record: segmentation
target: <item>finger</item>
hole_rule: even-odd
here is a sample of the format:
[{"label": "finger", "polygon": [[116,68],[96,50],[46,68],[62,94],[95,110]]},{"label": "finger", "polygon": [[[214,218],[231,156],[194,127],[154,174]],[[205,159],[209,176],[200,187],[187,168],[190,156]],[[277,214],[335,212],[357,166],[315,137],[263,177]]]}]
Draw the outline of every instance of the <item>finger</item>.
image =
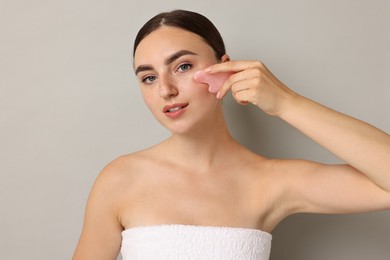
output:
[{"label": "finger", "polygon": [[257,106],[258,105],[262,95],[262,91],[261,80],[257,77],[255,77],[244,81],[240,81],[232,85],[232,93],[237,102],[241,103],[244,101],[249,102]]},{"label": "finger", "polygon": [[236,92],[241,90],[246,89],[252,86],[255,86],[255,84],[259,84],[262,73],[260,69],[258,68],[251,68],[253,69],[248,69],[244,71],[238,72],[230,76],[225,82],[222,86],[217,94],[217,98],[222,98],[226,95],[229,90]]},{"label": "finger", "polygon": [[237,72],[245,70],[251,68],[256,68],[254,67],[261,68],[265,68],[264,64],[259,61],[254,61],[251,60],[247,61],[229,61],[213,64],[204,70],[208,73],[229,72]]},{"label": "finger", "polygon": [[241,104],[246,105],[250,103],[254,104],[255,103],[255,97],[252,89],[245,89],[247,90],[243,90],[233,93],[233,97],[236,101],[237,103]]},{"label": "finger", "polygon": [[235,83],[239,82],[240,79],[239,79],[237,75],[233,74],[225,81],[217,92],[216,96],[219,100],[220,99],[224,98],[229,91]]},{"label": "finger", "polygon": [[248,104],[250,103],[248,94],[245,92],[248,92],[248,90],[241,90],[243,91],[239,91],[232,94],[234,95],[232,95],[235,101],[240,104]]}]

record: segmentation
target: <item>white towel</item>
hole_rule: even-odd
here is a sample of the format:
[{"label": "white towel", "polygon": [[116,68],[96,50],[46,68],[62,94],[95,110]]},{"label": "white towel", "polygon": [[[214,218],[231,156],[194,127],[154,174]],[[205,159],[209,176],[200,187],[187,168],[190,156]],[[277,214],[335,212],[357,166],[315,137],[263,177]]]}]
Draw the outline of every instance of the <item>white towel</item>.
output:
[{"label": "white towel", "polygon": [[197,259],[202,260],[234,260],[268,260],[270,255],[272,235],[266,232],[260,230],[244,228],[204,226],[168,224],[166,225],[161,225],[137,227],[127,229],[122,232],[122,243],[121,252],[123,260],[163,260],[167,259],[172,260],[178,259],[182,260],[189,259],[193,260]]}]

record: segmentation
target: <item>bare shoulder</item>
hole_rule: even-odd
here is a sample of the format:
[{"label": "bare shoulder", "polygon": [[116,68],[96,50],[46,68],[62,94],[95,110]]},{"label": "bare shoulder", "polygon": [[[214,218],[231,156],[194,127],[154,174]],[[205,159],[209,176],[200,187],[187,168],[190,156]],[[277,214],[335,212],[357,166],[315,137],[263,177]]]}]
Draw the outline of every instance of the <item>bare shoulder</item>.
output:
[{"label": "bare shoulder", "polygon": [[143,186],[148,179],[148,174],[153,171],[152,168],[156,168],[156,161],[158,160],[153,148],[149,148],[147,149],[124,155],[118,157],[105,166],[97,177],[92,190],[93,193],[97,193],[104,194],[104,199],[109,200],[114,204],[118,205],[119,211],[123,204],[123,200],[134,197],[134,191]]},{"label": "bare shoulder", "polygon": [[254,153],[249,157],[251,162],[250,165],[253,165],[255,171],[257,175],[261,175],[262,178],[272,178],[273,180],[280,179],[280,181],[286,180],[290,176],[295,173],[312,171],[319,167],[322,167],[324,164],[312,161],[301,159],[279,159],[267,158]]},{"label": "bare shoulder", "polygon": [[74,255],[74,259],[114,259],[118,254],[121,241],[121,232],[123,229],[123,225],[120,220],[120,214],[123,206],[123,202],[128,194],[127,190],[131,190],[138,168],[140,168],[138,159],[139,155],[136,153],[130,155],[122,156],[109,163],[101,172],[96,179],[89,196],[86,207],[84,223],[79,242]]},{"label": "bare shoulder", "polygon": [[146,165],[150,159],[150,153],[147,149],[142,151],[140,151],[120,156],[109,163],[105,166],[98,176],[96,180],[96,184],[117,189],[123,185],[128,185],[131,181],[133,179],[138,177],[140,172],[142,172]]},{"label": "bare shoulder", "polygon": [[308,162],[299,160],[277,159],[270,159],[249,151],[245,151],[241,154],[245,157],[239,159],[240,168],[239,181],[244,189],[243,193],[245,193],[247,198],[252,198],[245,202],[252,211],[254,216],[258,216],[258,228],[262,230],[271,231],[286,217],[295,211],[295,205],[291,199],[291,182],[294,181],[292,172],[297,171],[310,167]]},{"label": "bare shoulder", "polygon": [[316,176],[318,172],[323,171],[327,166],[324,164],[312,161],[301,159],[261,159],[258,164],[261,171],[263,173],[261,177],[265,179],[267,184],[272,184],[270,189],[275,190],[273,191],[279,195],[283,202],[288,202],[290,199],[293,191],[298,187],[302,188],[304,186],[304,181],[308,179]]},{"label": "bare shoulder", "polygon": [[278,170],[291,169],[293,166],[292,170],[295,169],[300,169],[313,166],[318,163],[315,162],[302,159],[279,159],[267,158],[266,161],[267,166],[271,168],[272,169]]},{"label": "bare shoulder", "polygon": [[[250,171],[252,175],[250,184],[247,186],[251,186],[253,191],[253,195],[256,199],[260,214],[262,217],[262,228],[270,231],[281,221],[288,216],[297,212],[297,208],[296,197],[295,195],[297,183],[301,182],[302,175],[298,173],[315,171],[314,170],[319,164],[310,161],[295,159],[272,159],[261,157],[254,157],[255,159],[254,169]],[[265,216],[260,212],[266,212]]]}]

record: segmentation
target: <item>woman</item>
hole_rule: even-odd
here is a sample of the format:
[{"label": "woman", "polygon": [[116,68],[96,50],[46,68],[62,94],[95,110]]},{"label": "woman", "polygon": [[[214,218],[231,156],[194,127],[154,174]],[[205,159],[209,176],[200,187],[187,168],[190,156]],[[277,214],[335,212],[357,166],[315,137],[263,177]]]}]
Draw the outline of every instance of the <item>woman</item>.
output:
[{"label": "woman", "polygon": [[[144,100],[156,119],[173,134],[168,139],[151,148],[118,158],[108,165],[98,177],[91,192],[87,205],[84,227],[73,259],[115,259],[121,249],[123,259],[269,259],[271,232],[277,224],[289,215],[302,212],[339,214],[390,209],[390,136],[368,124],[332,110],[310,100],[292,91],[281,82],[259,61],[231,61],[225,50],[223,41],[218,31],[208,19],[197,13],[181,10],[156,15],[141,28],[134,43],[134,68]],[[221,101],[229,91],[240,104],[253,104],[268,114],[281,118],[347,162],[345,165],[328,165],[302,160],[278,160],[265,158],[250,151],[235,141],[227,129],[223,114]],[[194,76],[196,71],[202,71],[206,78],[224,72],[230,75],[217,93],[208,92],[207,81]]]}]

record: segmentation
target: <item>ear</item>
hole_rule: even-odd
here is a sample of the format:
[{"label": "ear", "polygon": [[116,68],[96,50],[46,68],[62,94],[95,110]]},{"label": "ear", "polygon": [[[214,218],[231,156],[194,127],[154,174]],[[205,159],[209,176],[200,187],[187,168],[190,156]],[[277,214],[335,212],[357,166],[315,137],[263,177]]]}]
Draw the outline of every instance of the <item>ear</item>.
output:
[{"label": "ear", "polygon": [[225,62],[230,61],[230,59],[229,55],[225,54],[221,57],[221,62]]}]

